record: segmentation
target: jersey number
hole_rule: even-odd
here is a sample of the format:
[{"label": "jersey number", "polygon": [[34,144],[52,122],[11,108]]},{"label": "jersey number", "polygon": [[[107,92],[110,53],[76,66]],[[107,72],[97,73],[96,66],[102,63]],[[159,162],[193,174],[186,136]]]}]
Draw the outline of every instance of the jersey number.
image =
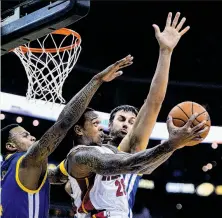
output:
[{"label": "jersey number", "polygon": [[124,193],[126,196],[125,186],[123,177],[120,181],[118,180],[115,181],[115,185],[119,188],[117,188],[116,197],[123,196]]}]

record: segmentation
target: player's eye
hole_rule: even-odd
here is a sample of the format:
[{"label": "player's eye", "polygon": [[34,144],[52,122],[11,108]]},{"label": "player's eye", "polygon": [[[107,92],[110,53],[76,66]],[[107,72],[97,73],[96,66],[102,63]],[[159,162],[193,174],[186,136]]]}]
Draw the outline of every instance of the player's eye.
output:
[{"label": "player's eye", "polygon": [[125,121],[125,118],[121,116],[117,119],[120,121]]},{"label": "player's eye", "polygon": [[28,133],[24,133],[23,136],[23,137],[27,137],[26,138],[30,135]]},{"label": "player's eye", "polygon": [[99,121],[95,121],[94,123],[93,121],[94,126],[98,126],[100,122]]}]

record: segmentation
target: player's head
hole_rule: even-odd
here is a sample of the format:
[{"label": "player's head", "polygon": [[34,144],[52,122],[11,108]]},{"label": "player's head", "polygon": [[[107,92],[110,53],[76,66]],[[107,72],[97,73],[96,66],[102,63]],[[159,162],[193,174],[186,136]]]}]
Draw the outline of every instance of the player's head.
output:
[{"label": "player's head", "polygon": [[1,131],[2,145],[5,145],[4,150],[6,150],[5,153],[23,152],[28,150],[28,149],[36,140],[36,138],[30,135],[31,134],[22,127],[16,124],[12,124],[3,128]]},{"label": "player's head", "polygon": [[110,134],[113,138],[122,140],[125,136],[132,128],[138,113],[138,111],[135,107],[128,105],[121,105],[112,110],[110,115],[109,124],[109,128]]},{"label": "player's head", "polygon": [[77,145],[81,143],[84,143],[84,145],[90,145],[101,144],[103,139],[103,134],[104,136],[103,130],[100,124],[102,122],[101,121],[97,113],[93,109],[89,108],[87,108],[77,123],[74,125],[73,130],[74,136],[73,134],[74,144]]}]

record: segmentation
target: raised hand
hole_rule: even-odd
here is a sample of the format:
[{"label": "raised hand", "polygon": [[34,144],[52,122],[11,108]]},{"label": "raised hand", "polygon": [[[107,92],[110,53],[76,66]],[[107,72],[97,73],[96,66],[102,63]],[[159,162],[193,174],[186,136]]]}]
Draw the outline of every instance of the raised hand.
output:
[{"label": "raised hand", "polygon": [[131,65],[133,62],[133,57],[130,55],[129,55],[124,58],[111,65],[101,72],[96,75],[95,74],[95,78],[101,80],[105,82],[109,82],[116,78],[117,77],[123,74],[123,72],[119,70],[121,69]]},{"label": "raised hand", "polygon": [[172,23],[172,15],[171,11],[168,15],[165,28],[163,32],[160,32],[160,28],[155,24],[153,24],[154,29],[155,31],[155,35],[158,41],[159,45],[161,49],[167,49],[170,51],[172,51],[175,47],[179,41],[182,35],[183,36],[190,28],[188,25],[186,28],[182,29],[183,25],[186,20],[186,19],[184,16],[181,20],[178,25],[180,14],[181,13],[177,12],[173,21]]},{"label": "raised hand", "polygon": [[169,116],[167,122],[167,126],[169,134],[169,143],[173,143],[172,144],[175,149],[181,148],[187,145],[191,142],[195,141],[199,143],[203,140],[200,135],[204,132],[208,130],[208,127],[203,128],[206,122],[207,121],[203,121],[199,124],[193,127],[191,127],[193,122],[198,115],[199,114],[193,114],[187,122],[183,127],[176,127],[173,123],[172,118],[173,117]]}]

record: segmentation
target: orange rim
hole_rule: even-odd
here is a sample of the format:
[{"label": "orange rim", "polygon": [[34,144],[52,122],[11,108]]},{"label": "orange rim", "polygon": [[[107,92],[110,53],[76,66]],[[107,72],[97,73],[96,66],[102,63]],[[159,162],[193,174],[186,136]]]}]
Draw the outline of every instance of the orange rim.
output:
[{"label": "orange rim", "polygon": [[30,51],[33,53],[44,53],[42,52],[51,53],[62,52],[66,50],[70,50],[79,45],[80,45],[81,41],[81,36],[76,32],[70,29],[65,28],[61,28],[61,29],[55,31],[50,34],[65,35],[65,36],[74,35],[77,39],[77,41],[73,44],[72,45],[59,48],[50,48],[46,49],[38,48],[28,48],[24,46],[19,46],[20,50],[24,53],[26,53]]}]

